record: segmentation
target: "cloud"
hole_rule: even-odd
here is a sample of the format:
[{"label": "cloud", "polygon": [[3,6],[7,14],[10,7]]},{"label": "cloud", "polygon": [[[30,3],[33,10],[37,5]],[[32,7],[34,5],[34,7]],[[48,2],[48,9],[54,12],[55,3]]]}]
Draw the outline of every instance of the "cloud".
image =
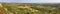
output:
[{"label": "cloud", "polygon": [[0,0],[0,2],[17,2],[28,3],[60,3],[60,0],[6,0],[8,1],[4,0]]},{"label": "cloud", "polygon": [[27,3],[36,3],[40,2],[40,0],[26,0]]},{"label": "cloud", "polygon": [[60,2],[60,0],[42,0],[39,2],[48,3],[56,3]]},{"label": "cloud", "polygon": [[29,0],[25,2],[32,3],[59,3],[60,1],[60,0]]}]

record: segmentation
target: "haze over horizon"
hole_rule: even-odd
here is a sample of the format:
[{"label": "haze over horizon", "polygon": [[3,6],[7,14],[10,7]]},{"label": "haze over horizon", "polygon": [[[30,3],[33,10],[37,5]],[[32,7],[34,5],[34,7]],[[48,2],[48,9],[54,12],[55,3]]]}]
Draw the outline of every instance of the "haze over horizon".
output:
[{"label": "haze over horizon", "polygon": [[15,2],[26,3],[60,3],[60,0],[0,0],[0,2]]}]

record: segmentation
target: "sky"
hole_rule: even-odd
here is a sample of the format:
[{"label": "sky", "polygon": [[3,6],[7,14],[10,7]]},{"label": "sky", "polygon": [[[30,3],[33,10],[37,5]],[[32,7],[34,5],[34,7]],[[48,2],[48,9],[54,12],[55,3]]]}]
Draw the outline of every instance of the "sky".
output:
[{"label": "sky", "polygon": [[26,3],[60,3],[60,0],[0,0],[0,2],[15,2]]}]

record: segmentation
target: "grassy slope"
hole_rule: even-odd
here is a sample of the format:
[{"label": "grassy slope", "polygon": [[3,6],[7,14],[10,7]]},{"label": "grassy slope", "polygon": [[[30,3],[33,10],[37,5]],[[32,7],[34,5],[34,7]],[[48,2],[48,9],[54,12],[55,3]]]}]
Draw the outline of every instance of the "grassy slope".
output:
[{"label": "grassy slope", "polygon": [[[45,7],[44,5],[43,7],[45,7],[45,8],[40,8],[40,7],[33,7],[33,8],[29,9],[30,11],[28,12],[28,10],[27,11],[24,11],[24,9],[23,10],[14,7],[15,4],[11,6],[7,6],[8,4],[6,6],[3,7],[6,7],[8,9],[8,11],[6,11],[8,14],[14,13],[14,14],[26,14],[26,13],[29,14],[30,13],[30,14],[33,14],[31,11],[35,11],[38,10],[38,12],[33,12],[38,14],[38,12],[41,14],[49,14],[49,10],[54,8],[53,7]],[[51,13],[50,14],[52,13],[57,14],[58,13],[59,14],[60,13],[60,10],[54,9],[54,10],[51,10]],[[36,6],[36,5],[33,5],[33,6]],[[34,9],[34,10],[31,10],[31,9]],[[17,5],[17,4],[16,4]],[[28,8],[27,8],[28,9]],[[40,11],[40,12],[39,12]],[[17,12],[17,13],[16,13]]]}]

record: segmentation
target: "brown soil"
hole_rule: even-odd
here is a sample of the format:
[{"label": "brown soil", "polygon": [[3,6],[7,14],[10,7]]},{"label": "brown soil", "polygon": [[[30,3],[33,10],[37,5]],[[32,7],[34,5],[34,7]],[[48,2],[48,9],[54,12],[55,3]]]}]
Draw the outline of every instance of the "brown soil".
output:
[{"label": "brown soil", "polygon": [[0,14],[3,14],[3,8],[0,7]]}]

